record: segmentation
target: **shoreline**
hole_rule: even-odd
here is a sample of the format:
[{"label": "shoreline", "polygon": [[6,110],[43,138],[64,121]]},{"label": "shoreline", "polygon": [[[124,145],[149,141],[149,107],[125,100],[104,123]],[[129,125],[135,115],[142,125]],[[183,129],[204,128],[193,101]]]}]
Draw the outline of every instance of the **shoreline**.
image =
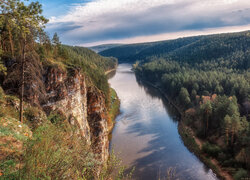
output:
[{"label": "shoreline", "polygon": [[[184,144],[188,149],[188,150],[196,155],[200,160],[201,161],[215,173],[218,179],[229,180],[233,180],[233,177],[226,171],[222,170],[221,166],[216,163],[218,161],[215,159],[210,159],[205,156],[201,151],[202,146],[202,142],[195,136],[193,130],[189,127],[187,126],[183,123],[184,115],[183,111],[167,96],[161,88],[145,80],[140,77],[140,81],[141,81],[151,86],[159,91],[167,101],[169,101],[176,109],[181,116],[181,117],[178,124],[178,131]],[[198,143],[199,141],[199,145]],[[223,173],[223,177],[222,175]]]},{"label": "shoreline", "polygon": [[[110,141],[112,136],[112,132],[115,126],[116,122],[116,118],[120,113],[120,100],[115,90],[110,86],[109,88],[110,90],[110,97],[109,97],[111,101],[110,103],[112,103],[108,112],[108,127],[109,141]],[[116,65],[116,67],[105,72],[105,75],[107,75],[112,72],[117,70],[118,65]],[[112,93],[115,96],[113,97],[112,98]],[[112,112],[113,111],[115,112]]]}]

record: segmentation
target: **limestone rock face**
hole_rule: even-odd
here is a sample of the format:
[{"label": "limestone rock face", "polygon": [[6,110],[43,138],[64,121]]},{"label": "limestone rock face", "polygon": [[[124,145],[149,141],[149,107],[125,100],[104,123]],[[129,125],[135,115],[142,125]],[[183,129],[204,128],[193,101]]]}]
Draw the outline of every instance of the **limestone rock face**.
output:
[{"label": "limestone rock face", "polygon": [[108,156],[109,143],[108,136],[107,114],[107,110],[106,110],[104,94],[100,92],[97,88],[93,87],[89,87],[88,90],[87,96],[88,112],[88,120],[90,128],[91,134],[91,136],[92,146],[95,152],[100,156],[99,158],[104,161],[107,160]]},{"label": "limestone rock face", "polygon": [[87,120],[87,89],[85,81],[85,77],[77,69],[71,70],[70,75],[65,72],[58,69],[51,68],[49,69],[45,78],[46,96],[47,102],[42,105],[45,112],[49,114],[50,112],[55,111],[59,112],[66,116],[66,117],[70,123],[79,127],[81,134],[85,137],[87,141],[90,141],[90,129]]},{"label": "limestone rock face", "polygon": [[71,69],[68,73],[62,70],[52,68],[47,71],[45,78],[46,98],[46,103],[42,104],[44,111],[48,114],[54,111],[56,111],[65,115],[69,122],[73,125],[78,125],[80,132],[85,138],[92,146],[94,150],[99,157],[101,161],[107,161],[109,144],[108,137],[107,116],[107,112],[105,104],[105,97],[103,93],[94,86],[87,87],[86,82],[86,77],[77,69]]}]

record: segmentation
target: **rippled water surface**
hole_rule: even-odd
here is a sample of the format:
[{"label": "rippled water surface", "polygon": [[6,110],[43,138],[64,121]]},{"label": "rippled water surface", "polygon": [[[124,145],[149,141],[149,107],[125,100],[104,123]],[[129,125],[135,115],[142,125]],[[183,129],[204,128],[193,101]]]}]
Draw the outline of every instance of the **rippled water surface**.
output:
[{"label": "rippled water surface", "polygon": [[133,179],[147,180],[164,179],[169,168],[175,169],[176,173],[176,177],[182,180],[212,180],[217,179],[213,172],[209,169],[193,154],[185,147],[178,133],[177,127],[178,123],[176,120],[177,113],[171,107],[164,99],[158,91],[150,87],[140,84],[136,79],[135,75],[131,70],[131,65],[125,64],[119,65],[117,70],[109,80],[111,87],[115,89],[121,101],[121,114],[117,117],[115,126],[112,135],[111,145],[127,167],[136,167]]}]

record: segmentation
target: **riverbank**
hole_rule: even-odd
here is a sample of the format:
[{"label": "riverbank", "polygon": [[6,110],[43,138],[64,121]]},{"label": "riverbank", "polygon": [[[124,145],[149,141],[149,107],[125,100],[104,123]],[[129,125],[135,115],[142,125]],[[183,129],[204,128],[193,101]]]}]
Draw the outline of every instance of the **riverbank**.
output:
[{"label": "riverbank", "polygon": [[161,88],[145,80],[141,79],[140,79],[142,82],[147,84],[157,89],[163,96],[163,97],[173,105],[181,115],[181,118],[178,124],[178,131],[183,141],[185,146],[192,152],[207,166],[216,174],[218,178],[228,180],[233,180],[233,178],[227,171],[223,170],[216,159],[211,159],[206,157],[206,156],[202,151],[202,147],[205,142],[201,141],[198,137],[196,137],[194,132],[191,128],[184,124],[185,114],[183,110],[178,106],[176,104],[172,99],[167,96]]},{"label": "riverbank", "polygon": [[111,133],[115,124],[115,120],[116,118],[120,113],[120,101],[115,90],[112,88],[110,88],[110,105],[108,115],[109,115],[108,124],[108,129],[109,133]]},{"label": "riverbank", "polygon": [[[116,118],[120,113],[120,101],[115,90],[114,89],[110,87],[109,92],[109,96],[110,100],[109,101],[108,114],[109,118],[108,119],[108,131],[110,135],[110,137],[115,124],[115,120]],[[113,69],[111,69],[105,72],[105,75],[107,75],[112,72],[117,70],[118,65],[115,65],[117,66]]]}]

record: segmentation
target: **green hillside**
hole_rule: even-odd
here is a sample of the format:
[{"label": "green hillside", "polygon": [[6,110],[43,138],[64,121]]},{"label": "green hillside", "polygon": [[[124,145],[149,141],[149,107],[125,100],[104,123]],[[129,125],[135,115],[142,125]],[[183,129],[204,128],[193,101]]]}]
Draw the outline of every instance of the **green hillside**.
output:
[{"label": "green hillside", "polygon": [[163,58],[169,60],[192,63],[200,63],[204,61],[215,61],[218,63],[225,61],[238,61],[231,64],[232,68],[242,67],[246,69],[249,68],[250,65],[248,60],[250,48],[250,35],[249,30],[245,32],[220,34],[213,35],[182,38],[174,40],[163,41],[154,43],[150,43],[136,44],[126,45],[113,48],[100,52],[101,55],[106,56],[112,56],[118,58],[120,63],[124,62],[147,61],[151,60],[154,58]]}]

